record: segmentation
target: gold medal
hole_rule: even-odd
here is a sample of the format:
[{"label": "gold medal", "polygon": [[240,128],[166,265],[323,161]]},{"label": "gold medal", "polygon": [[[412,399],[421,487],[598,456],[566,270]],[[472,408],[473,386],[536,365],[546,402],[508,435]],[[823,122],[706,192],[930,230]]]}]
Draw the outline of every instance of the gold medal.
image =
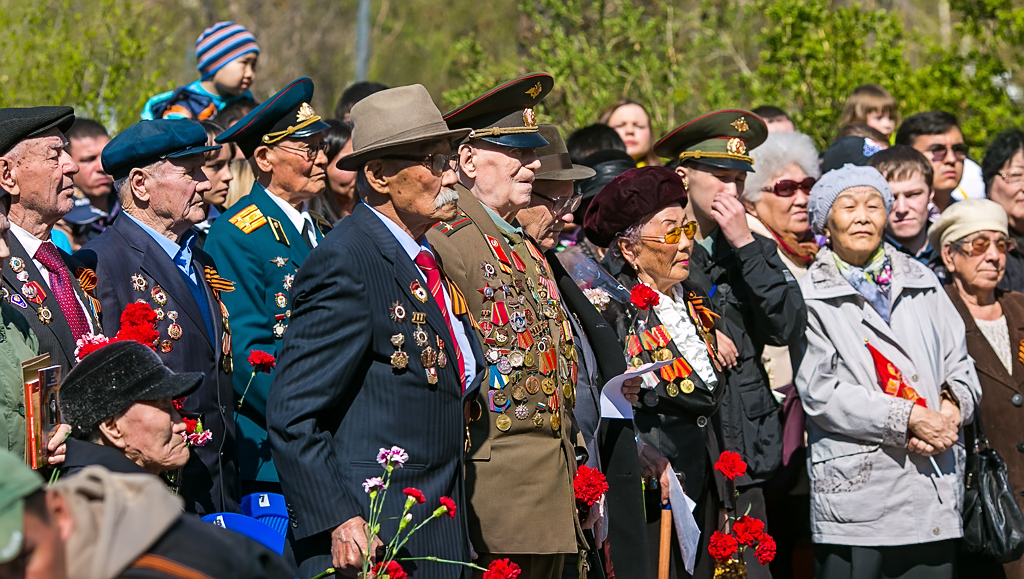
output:
[{"label": "gold medal", "polygon": [[670,351],[666,348],[659,348],[654,352],[653,357],[655,360],[660,362],[669,360],[673,357]]},{"label": "gold medal", "polygon": [[643,360],[638,357],[634,357],[630,359],[629,365],[634,368],[637,368],[643,365]]},{"label": "gold medal", "polygon": [[24,260],[18,257],[11,257],[9,263],[11,268],[13,272],[17,273],[21,273],[25,268],[25,264]]},{"label": "gold medal", "polygon": [[539,393],[541,389],[541,384],[539,379],[535,376],[530,376],[525,383],[525,388],[527,392],[531,395],[535,395]]},{"label": "gold medal", "polygon": [[558,411],[554,411],[551,416],[550,422],[552,430],[558,431],[560,427],[560,416]]},{"label": "gold medal", "polygon": [[565,382],[562,386],[562,395],[565,400],[570,401],[574,399],[574,392],[572,384]]},{"label": "gold medal", "polygon": [[556,393],[557,387],[553,378],[547,377],[542,380],[541,384],[544,394],[550,396]]},{"label": "gold medal", "polygon": [[414,330],[413,335],[414,340],[417,346],[422,347],[427,346],[429,339],[427,332],[421,327],[417,326],[416,330]]},{"label": "gold medal", "polygon": [[693,392],[695,388],[694,382],[688,378],[684,378],[679,384],[679,390],[685,394],[689,394]]},{"label": "gold medal", "polygon": [[428,384],[432,385],[437,384],[438,378],[436,368],[430,367],[425,369]]},{"label": "gold medal", "polygon": [[154,301],[158,306],[162,306],[166,305],[167,301],[167,296],[160,286],[154,286],[151,291],[151,295]]},{"label": "gold medal", "polygon": [[496,417],[495,423],[496,427],[501,431],[505,432],[509,431],[512,425],[512,421],[506,414],[501,414]]},{"label": "gold medal", "polygon": [[407,353],[403,351],[399,350],[392,354],[390,360],[393,367],[394,368],[399,370],[407,368],[409,358]]},{"label": "gold medal", "polygon": [[426,369],[435,365],[437,360],[437,356],[436,352],[433,347],[427,345],[421,352],[421,362]]},{"label": "gold medal", "polygon": [[277,306],[282,309],[287,308],[287,296],[283,293],[276,293],[275,296],[275,302]]},{"label": "gold medal", "polygon": [[531,351],[527,351],[524,356],[524,366],[527,368],[531,368],[535,366],[536,360],[535,354]]},{"label": "gold medal", "polygon": [[158,308],[154,313],[156,314],[156,317],[158,321],[162,321],[165,317],[165,313],[162,308]]},{"label": "gold medal", "polygon": [[419,282],[414,280],[410,285],[410,290],[414,297],[422,303],[426,303],[428,299],[428,294],[426,290]]},{"label": "gold medal", "polygon": [[527,392],[526,388],[522,385],[516,385],[512,390],[512,398],[518,402],[523,402],[527,397]]},{"label": "gold medal", "polygon": [[37,311],[38,319],[44,324],[48,324],[53,320],[53,315],[49,308],[44,306]]},{"label": "gold medal", "polygon": [[508,402],[508,398],[506,394],[502,391],[495,391],[492,399],[494,404],[496,408],[500,408],[505,406]]},{"label": "gold medal", "polygon": [[171,339],[176,340],[180,339],[182,335],[182,330],[181,326],[173,322],[167,329],[168,335]]},{"label": "gold medal", "polygon": [[666,394],[670,397],[675,397],[679,395],[680,391],[680,387],[674,382],[669,382],[666,386]]},{"label": "gold medal", "polygon": [[533,423],[536,428],[542,428],[544,423],[543,416],[539,413],[535,413],[533,417]]},{"label": "gold medal", "polygon": [[422,325],[426,323],[426,313],[422,312],[413,312],[411,315],[411,323],[415,325]]}]

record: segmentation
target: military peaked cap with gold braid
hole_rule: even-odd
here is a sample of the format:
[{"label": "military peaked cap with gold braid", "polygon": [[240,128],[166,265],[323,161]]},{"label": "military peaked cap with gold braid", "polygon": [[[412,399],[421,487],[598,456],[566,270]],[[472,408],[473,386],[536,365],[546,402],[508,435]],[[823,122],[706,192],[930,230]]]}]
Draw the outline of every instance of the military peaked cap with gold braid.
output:
[{"label": "military peaked cap with gold braid", "polygon": [[733,109],[711,112],[691,120],[678,127],[660,139],[655,145],[654,152],[661,157],[683,160],[691,159],[707,165],[750,172],[753,171],[753,160],[749,155],[749,151],[762,144],[768,136],[767,126],[763,120],[752,112],[742,110]]},{"label": "military peaked cap with gold braid", "polygon": [[540,134],[533,108],[544,99],[553,87],[553,78],[549,73],[535,72],[507,82],[494,88],[445,114],[444,119],[451,130],[472,128],[469,139],[480,139],[511,148],[538,148],[549,144]]},{"label": "military peaked cap with gold braid", "polygon": [[286,138],[300,138],[312,135],[328,128],[310,105],[314,90],[313,81],[306,76],[296,80],[252,110],[249,114],[239,120],[216,138],[217,143],[237,142],[246,158],[251,157],[256,148],[262,145],[272,145]]}]

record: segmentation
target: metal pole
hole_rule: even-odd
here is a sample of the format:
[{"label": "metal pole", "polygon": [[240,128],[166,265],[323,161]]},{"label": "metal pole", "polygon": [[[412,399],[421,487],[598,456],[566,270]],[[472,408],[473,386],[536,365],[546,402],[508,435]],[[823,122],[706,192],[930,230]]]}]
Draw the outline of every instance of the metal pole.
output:
[{"label": "metal pole", "polygon": [[356,81],[366,81],[369,56],[370,12],[370,0],[359,0],[357,16],[357,42],[356,65]]}]

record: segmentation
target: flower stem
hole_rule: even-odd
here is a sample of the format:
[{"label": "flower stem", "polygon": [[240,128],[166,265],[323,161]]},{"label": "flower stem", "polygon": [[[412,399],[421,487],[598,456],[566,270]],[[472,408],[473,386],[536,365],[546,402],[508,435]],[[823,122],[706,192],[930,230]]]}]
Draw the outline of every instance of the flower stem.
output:
[{"label": "flower stem", "polygon": [[473,563],[467,562],[448,560],[430,556],[424,557],[408,557],[395,560],[400,561],[422,561],[437,562],[441,563],[463,565],[481,571],[487,571],[487,569]]},{"label": "flower stem", "polygon": [[251,374],[250,378],[244,391],[238,403],[237,407],[240,411],[243,405],[244,399],[251,384],[257,372],[254,369]]},{"label": "flower stem", "polygon": [[327,577],[336,573],[336,569],[332,567],[327,569],[321,573],[311,578],[313,579],[323,579]]}]

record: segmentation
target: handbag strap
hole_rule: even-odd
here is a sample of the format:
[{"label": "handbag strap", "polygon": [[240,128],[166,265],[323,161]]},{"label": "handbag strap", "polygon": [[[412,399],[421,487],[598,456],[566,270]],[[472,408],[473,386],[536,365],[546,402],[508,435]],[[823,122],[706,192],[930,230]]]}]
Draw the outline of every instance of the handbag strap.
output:
[{"label": "handbag strap", "polygon": [[988,447],[989,443],[984,433],[978,405],[976,403],[973,415],[973,419],[971,425],[974,436],[973,449],[975,452],[984,447]]}]

